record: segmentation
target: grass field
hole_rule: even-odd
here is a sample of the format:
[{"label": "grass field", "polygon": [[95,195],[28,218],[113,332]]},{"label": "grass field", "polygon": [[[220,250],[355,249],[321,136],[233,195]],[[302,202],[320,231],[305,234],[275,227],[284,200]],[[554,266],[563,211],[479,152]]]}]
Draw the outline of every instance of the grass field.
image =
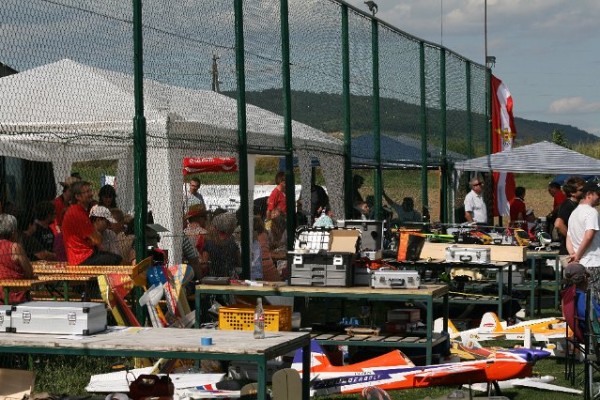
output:
[{"label": "grass field", "polygon": [[[36,382],[35,389],[36,393],[45,392],[56,394],[85,395],[86,393],[84,389],[89,380],[90,375],[111,371],[111,365],[118,364],[131,365],[132,360],[119,358],[108,358],[61,356],[33,356],[28,361],[28,357],[19,357],[22,368],[32,361],[36,375]],[[544,400],[558,396],[564,399],[580,399],[580,395],[562,394],[527,388],[503,389],[502,394],[512,399]],[[435,387],[423,389],[414,389],[390,392],[391,397],[396,400],[417,399],[423,399],[427,397],[434,399],[444,395],[457,388],[455,387]],[[564,377],[564,363],[558,359],[548,359],[537,363],[533,373],[539,376],[550,375],[556,378],[554,383],[562,386],[571,387]],[[329,398],[350,399],[359,399],[361,396],[335,396]],[[573,388],[583,389],[582,376]]]}]

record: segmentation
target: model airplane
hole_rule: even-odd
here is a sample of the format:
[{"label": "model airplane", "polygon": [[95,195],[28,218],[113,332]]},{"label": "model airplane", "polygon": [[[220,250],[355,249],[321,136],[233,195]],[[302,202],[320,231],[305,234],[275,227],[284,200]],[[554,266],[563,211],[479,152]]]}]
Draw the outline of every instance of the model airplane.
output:
[{"label": "model airplane", "polygon": [[[459,331],[449,319],[448,324],[448,333],[451,339],[457,339],[459,336],[464,344],[470,340],[482,341],[502,339],[507,340],[517,340],[522,341],[525,339],[526,331],[528,328],[535,340],[541,342],[548,342],[552,339],[557,339],[564,338],[567,332],[566,323],[563,318],[556,318],[552,317],[520,322],[519,324],[508,326],[505,321],[500,321],[497,315],[492,312],[487,312],[483,316],[479,327],[463,331]],[[441,319],[434,322],[434,332],[440,332],[442,328]]]},{"label": "model airplane", "polygon": [[[471,361],[425,366],[416,366],[398,349],[378,357],[357,363],[343,366],[333,366],[322,349],[314,339],[311,343],[311,395],[320,395],[360,393],[365,387],[376,386],[384,390],[396,390],[427,387],[441,385],[456,385],[468,383],[499,381],[530,376],[536,357],[528,357],[510,352],[498,351],[488,358]],[[291,367],[302,373],[302,351],[297,350]]]}]

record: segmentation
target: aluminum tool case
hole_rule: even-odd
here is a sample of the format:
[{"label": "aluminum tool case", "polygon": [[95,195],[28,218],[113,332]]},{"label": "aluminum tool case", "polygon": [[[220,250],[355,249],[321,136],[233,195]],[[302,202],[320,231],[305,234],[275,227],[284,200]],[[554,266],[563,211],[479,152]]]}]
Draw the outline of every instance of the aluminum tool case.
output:
[{"label": "aluminum tool case", "polygon": [[420,278],[418,271],[410,270],[379,270],[371,271],[371,287],[374,288],[403,289],[418,289],[420,284]]},{"label": "aluminum tool case", "polygon": [[0,305],[0,332],[12,332],[12,325],[11,318],[13,307],[14,306],[8,305]]},{"label": "aluminum tool case", "polygon": [[107,313],[105,304],[101,303],[85,302],[65,302],[43,301],[35,301],[21,304],[14,307],[12,314],[12,326],[13,332],[20,333],[40,333],[57,334],[80,335],[88,335],[103,331],[107,328]]},{"label": "aluminum tool case", "polygon": [[446,248],[446,262],[463,263],[470,263],[489,264],[491,259],[491,250],[488,248],[473,248],[459,247],[455,245]]}]

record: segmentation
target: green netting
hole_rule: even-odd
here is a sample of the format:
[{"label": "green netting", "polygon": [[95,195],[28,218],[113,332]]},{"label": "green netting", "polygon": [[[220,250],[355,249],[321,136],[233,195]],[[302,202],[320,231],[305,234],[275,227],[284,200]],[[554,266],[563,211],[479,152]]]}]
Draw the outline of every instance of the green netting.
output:
[{"label": "green netting", "polygon": [[[29,220],[37,202],[52,199],[63,191],[60,183],[75,170],[92,183],[95,195],[106,181],[116,183],[119,209],[133,214],[135,191],[145,190],[155,221],[170,230],[162,236],[175,262],[180,261],[183,236],[184,193],[192,175],[200,178],[207,208],[236,210],[240,204],[269,192],[283,155],[295,156],[299,168],[295,170],[298,196],[308,203],[312,167],[317,166],[317,181],[327,187],[335,215],[344,218],[344,206],[352,202],[342,184],[347,177],[358,173],[366,179],[360,191],[366,197],[378,193],[378,178],[384,168],[383,189],[398,201],[407,196],[431,206],[435,201],[427,201],[441,189],[435,176],[430,177],[428,197],[423,194],[420,169],[445,167],[445,161],[484,153],[487,138],[486,69],[481,65],[380,22],[374,30],[372,16],[341,2],[330,0],[288,2],[289,47],[282,30],[280,2],[250,1],[189,1],[143,0],[143,95],[146,130],[148,188],[134,186],[133,118],[135,113],[133,22],[133,2],[66,0],[4,0],[0,9],[0,75],[0,139],[0,197],[7,210]],[[258,162],[248,184],[269,185],[240,195],[238,187],[245,178],[248,166],[239,164],[236,172],[182,174],[184,158],[239,157],[239,138],[245,134],[251,166]],[[245,78],[246,120],[241,124],[238,109],[239,77]],[[286,147],[284,110],[289,105],[291,112],[291,155]],[[286,105],[283,59],[289,54],[290,94]],[[352,148],[351,170],[344,169],[344,148]],[[378,66],[379,93],[374,96],[374,65]],[[235,4],[240,4],[242,26],[236,27]],[[349,69],[349,93],[345,93],[343,70]],[[421,154],[421,139],[424,132],[427,143],[425,160]],[[374,116],[374,100],[379,97],[379,119]],[[344,38],[343,21],[347,14],[348,38]],[[235,32],[243,32],[243,49],[236,48],[241,38]],[[379,59],[373,60],[375,34]],[[349,115],[344,111],[344,98],[349,99]],[[348,39],[348,54],[344,54],[344,39]],[[245,61],[243,66],[236,65],[241,56]],[[441,216],[432,209],[433,218]]]}]

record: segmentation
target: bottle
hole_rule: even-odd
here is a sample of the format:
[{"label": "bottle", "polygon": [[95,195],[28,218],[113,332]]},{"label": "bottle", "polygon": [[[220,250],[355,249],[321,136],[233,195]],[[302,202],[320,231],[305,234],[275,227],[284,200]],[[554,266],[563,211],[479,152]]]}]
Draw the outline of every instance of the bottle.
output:
[{"label": "bottle", "polygon": [[258,298],[256,307],[254,315],[254,339],[265,339],[265,320],[264,309],[262,303],[262,298]]}]

